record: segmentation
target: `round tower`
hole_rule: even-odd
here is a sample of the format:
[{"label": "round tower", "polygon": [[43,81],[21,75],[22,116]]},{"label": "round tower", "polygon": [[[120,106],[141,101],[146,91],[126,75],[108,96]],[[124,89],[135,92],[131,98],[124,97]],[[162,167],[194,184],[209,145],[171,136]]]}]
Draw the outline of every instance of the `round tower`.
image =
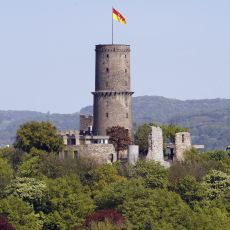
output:
[{"label": "round tower", "polygon": [[93,131],[94,135],[106,135],[106,130],[110,127],[115,126],[119,126],[123,127],[128,130],[130,135],[132,134],[132,122],[131,101],[133,92],[130,92],[130,45],[116,45],[96,45],[96,49],[95,82],[95,92],[93,92],[94,98],[94,120]]}]

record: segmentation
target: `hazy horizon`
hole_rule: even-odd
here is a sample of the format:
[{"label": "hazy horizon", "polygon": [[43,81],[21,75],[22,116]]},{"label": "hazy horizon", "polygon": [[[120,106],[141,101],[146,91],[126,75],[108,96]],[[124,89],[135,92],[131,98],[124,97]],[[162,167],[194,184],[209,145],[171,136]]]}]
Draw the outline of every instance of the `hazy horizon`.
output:
[{"label": "hazy horizon", "polygon": [[230,18],[230,2],[226,0],[217,1],[213,0],[194,0],[190,2],[179,0],[172,1],[168,0],[161,1],[151,0],[129,2],[125,1],[104,0],[92,1],[71,0],[67,1],[57,0],[41,1],[21,0],[0,1],[0,26],[1,30],[0,43],[0,78],[1,82],[0,99],[0,110],[24,110],[66,114],[78,112],[82,107],[93,104],[93,97],[90,92],[94,91],[95,50],[95,44],[111,44],[111,9],[113,5],[126,19],[128,25],[122,25],[114,21],[114,43],[122,43],[131,45],[131,90],[135,92],[134,96],[155,95],[182,100],[222,98],[229,99],[230,95],[229,87],[230,83],[230,42],[230,30],[229,26]]},{"label": "hazy horizon", "polygon": [[[50,110],[46,111],[31,110],[25,109],[16,109],[18,110],[10,109],[0,109],[0,111],[11,111],[24,112],[22,111],[31,112],[35,112],[47,114],[69,114],[80,113],[80,110],[84,108],[89,106],[93,106],[93,104],[89,104],[87,105],[83,105],[78,111],[68,112],[61,112],[63,111],[55,112],[51,112]],[[181,101],[192,101],[197,100],[195,101],[206,100],[230,100],[229,98],[208,98],[192,99],[184,99],[170,98],[162,96],[156,95],[142,95],[138,96],[133,96],[133,98],[138,97],[162,97],[166,99],[176,100]]]}]

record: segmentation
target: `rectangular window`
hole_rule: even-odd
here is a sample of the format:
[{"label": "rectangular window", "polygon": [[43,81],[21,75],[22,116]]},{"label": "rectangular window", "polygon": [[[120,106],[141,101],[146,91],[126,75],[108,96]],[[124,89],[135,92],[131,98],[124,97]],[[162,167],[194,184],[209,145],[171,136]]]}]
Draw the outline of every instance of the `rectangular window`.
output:
[{"label": "rectangular window", "polygon": [[106,113],[106,117],[107,119],[109,115],[107,114],[109,113]]},{"label": "rectangular window", "polygon": [[126,113],[126,118],[128,118],[128,113]]},{"label": "rectangular window", "polygon": [[76,140],[77,139],[73,138],[71,140],[71,145],[76,145]]}]

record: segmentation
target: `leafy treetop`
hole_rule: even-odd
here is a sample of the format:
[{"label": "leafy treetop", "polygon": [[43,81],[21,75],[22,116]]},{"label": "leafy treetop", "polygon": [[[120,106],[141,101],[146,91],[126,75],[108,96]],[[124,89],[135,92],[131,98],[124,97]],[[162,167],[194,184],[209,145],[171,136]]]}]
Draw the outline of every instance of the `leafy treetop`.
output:
[{"label": "leafy treetop", "polygon": [[32,148],[38,149],[39,150],[43,150],[47,152],[57,152],[61,150],[63,146],[63,141],[57,134],[56,128],[50,123],[48,122],[39,122],[31,121],[33,122],[28,122],[20,126],[20,127],[17,131],[16,136],[16,140],[14,144],[14,147],[21,150],[26,152],[30,152]]}]

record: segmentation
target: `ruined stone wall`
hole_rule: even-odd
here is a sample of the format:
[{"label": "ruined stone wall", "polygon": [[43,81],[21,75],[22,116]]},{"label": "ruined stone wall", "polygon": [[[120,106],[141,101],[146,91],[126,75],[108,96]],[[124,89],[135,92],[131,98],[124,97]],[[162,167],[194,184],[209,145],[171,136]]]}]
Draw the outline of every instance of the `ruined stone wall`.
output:
[{"label": "ruined stone wall", "polygon": [[91,115],[80,115],[80,131],[88,131],[88,128],[91,126],[93,126],[93,116]]},{"label": "ruined stone wall", "polygon": [[111,144],[88,144],[80,146],[79,155],[79,156],[83,157],[92,158],[92,159],[97,161],[99,164],[110,163],[117,161],[117,158],[115,150],[113,145]]},{"label": "ruined stone wall", "polygon": [[162,129],[159,127],[152,126],[151,128],[151,132],[149,136],[148,143],[148,153],[146,159],[149,160],[154,160],[161,163],[163,165],[167,167],[169,166],[169,163],[165,161],[164,162],[163,147],[163,138]]},{"label": "ruined stone wall", "polygon": [[69,145],[69,140],[71,139],[75,139],[75,145],[79,145],[80,143],[79,135],[79,131],[77,130],[63,130],[61,131],[57,131],[57,134],[63,138],[64,145]]},{"label": "ruined stone wall", "polygon": [[129,145],[128,150],[128,163],[130,164],[134,164],[138,161],[139,157],[139,146],[137,145]]},{"label": "ruined stone wall", "polygon": [[175,140],[176,157],[177,160],[182,161],[184,158],[183,154],[186,150],[190,150],[192,146],[191,145],[191,140],[190,133],[188,132],[178,132],[180,133],[176,133]]}]

